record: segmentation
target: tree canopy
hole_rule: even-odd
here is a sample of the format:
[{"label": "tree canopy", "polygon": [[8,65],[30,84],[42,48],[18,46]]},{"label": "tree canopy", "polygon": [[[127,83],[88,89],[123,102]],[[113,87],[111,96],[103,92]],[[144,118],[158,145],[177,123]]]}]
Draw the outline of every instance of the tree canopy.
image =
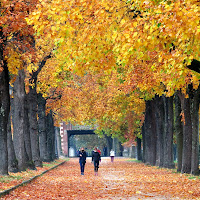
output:
[{"label": "tree canopy", "polygon": [[37,55],[41,58],[52,52],[52,57],[47,62],[39,76],[38,83],[39,89],[48,100],[48,106],[55,112],[57,121],[63,119],[79,123],[97,123],[100,130],[109,128],[120,136],[121,133],[129,138],[136,133],[138,133],[144,118],[145,101],[150,99],[157,95],[173,95],[175,91],[180,90],[186,94],[186,87],[192,83],[195,89],[199,84],[199,74],[187,68],[193,60],[200,60],[199,42],[200,38],[200,20],[199,0],[135,0],[100,1],[94,0],[89,1],[85,0],[46,0],[39,2],[26,19],[29,26],[33,28],[35,32],[34,36]]}]

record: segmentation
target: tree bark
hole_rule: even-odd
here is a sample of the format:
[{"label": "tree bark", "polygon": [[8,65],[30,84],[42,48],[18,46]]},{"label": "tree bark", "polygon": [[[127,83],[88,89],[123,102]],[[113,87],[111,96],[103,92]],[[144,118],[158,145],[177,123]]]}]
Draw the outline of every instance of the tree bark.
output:
[{"label": "tree bark", "polygon": [[177,161],[178,159],[177,170],[179,172],[181,172],[182,166],[182,161],[183,145],[183,125],[181,119],[181,103],[179,98],[177,94],[176,93],[174,101],[175,105],[175,130],[176,134],[177,150]]},{"label": "tree bark", "polygon": [[105,135],[105,137],[107,144],[108,149],[107,150],[109,156],[110,154],[110,152],[112,148],[112,145],[113,141],[112,143],[113,140],[111,136],[109,136]]},{"label": "tree bark", "polygon": [[60,131],[59,127],[55,127],[56,141],[56,158],[59,158],[62,153],[61,150],[61,142]]},{"label": "tree bark", "polygon": [[143,123],[142,128],[142,143],[143,149],[142,160],[145,164],[146,162],[146,145],[145,132],[145,123]]},{"label": "tree bark", "polygon": [[137,160],[140,160],[141,162],[142,158],[142,154],[141,143],[141,139],[137,137],[136,139],[137,141]]},{"label": "tree bark", "polygon": [[36,90],[37,86],[37,78],[39,73],[42,69],[48,59],[51,58],[51,53],[43,59],[39,65],[37,71],[33,71],[30,75],[31,77],[29,80],[30,85],[29,88],[28,100],[29,110],[29,115],[30,131],[30,135],[32,148],[32,158],[34,163],[36,167],[42,167],[42,162],[40,158],[39,141],[38,127],[37,118],[37,108],[38,104],[37,99],[37,94]]},{"label": "tree bark", "polygon": [[146,102],[145,119],[144,125],[145,139],[145,163],[152,165],[155,165],[156,163],[156,148],[157,142],[156,133],[155,116],[155,100],[151,100],[153,101],[148,101]]},{"label": "tree bark", "polygon": [[156,126],[157,144],[157,149],[156,166],[163,167],[164,163],[164,147],[163,149],[164,143],[164,137],[163,139],[164,133],[164,104],[163,97],[156,96],[155,98],[156,102],[155,109],[156,122]]},{"label": "tree bark", "polygon": [[165,125],[164,126],[164,160],[163,167],[169,168],[173,168],[175,167],[174,163],[173,154],[173,123],[174,119],[173,110],[173,97],[164,97],[163,95],[164,103],[165,118],[164,121]]},{"label": "tree bark", "polygon": [[3,54],[4,50],[4,38],[2,30],[2,27],[0,27],[1,29],[0,34],[0,38],[1,40],[2,38],[3,42],[0,43],[0,67],[0,156],[0,174],[4,175],[8,174],[8,160],[7,141],[7,126],[10,108],[10,104],[9,87],[9,75],[6,61],[4,60],[4,56]]},{"label": "tree bark", "polygon": [[7,138],[8,154],[8,171],[10,172],[14,172],[12,173],[18,172],[18,164],[16,156],[14,149],[12,134],[11,129],[11,119],[9,115],[9,117],[7,129]]},{"label": "tree bark", "polygon": [[192,152],[191,169],[191,174],[198,175],[199,173],[199,94],[200,88],[199,86],[198,90],[193,90],[193,97],[191,106],[192,120]]},{"label": "tree bark", "polygon": [[39,138],[40,156],[41,160],[45,162],[49,162],[51,161],[49,151],[48,153],[47,142],[47,136],[46,115],[46,101],[42,96],[42,94],[38,94],[38,122],[39,134]]},{"label": "tree bark", "polygon": [[52,161],[56,158],[55,153],[55,135],[54,124],[53,119],[52,112],[51,110],[49,114],[48,112],[46,119],[47,119],[47,146],[50,157],[51,162]]},{"label": "tree bark", "polygon": [[42,167],[42,163],[40,158],[39,145],[39,136],[38,131],[37,114],[37,94],[35,85],[34,87],[31,87],[30,85],[29,90],[30,88],[28,95],[29,115],[28,113],[29,118],[30,128],[31,148],[32,152],[32,158],[34,163],[36,167]]},{"label": "tree bark", "polygon": [[26,152],[25,152],[27,156],[28,168],[35,170],[36,169],[32,158],[32,150],[31,145],[30,130],[30,126],[28,114],[29,110],[28,101],[28,96],[29,95],[25,94],[25,118],[24,122],[25,120],[24,127],[25,132],[24,134],[25,144],[25,148]]},{"label": "tree bark", "polygon": [[25,155],[25,148],[24,131],[25,133],[24,126],[25,112],[24,108],[25,104],[25,92],[24,83],[25,75],[23,70],[18,71],[18,75],[15,82],[14,81],[13,94],[14,98],[13,99],[13,105],[12,103],[13,109],[12,121],[13,123],[13,139],[15,151],[18,162],[18,167],[19,171],[24,171],[27,167],[27,161]]},{"label": "tree bark", "polygon": [[191,166],[192,148],[192,126],[190,108],[190,98],[184,98],[186,97],[182,94],[179,94],[180,99],[181,101],[181,105],[183,112],[184,116],[183,117],[184,124],[183,122],[183,149],[182,162],[182,166],[181,173],[191,173]]}]

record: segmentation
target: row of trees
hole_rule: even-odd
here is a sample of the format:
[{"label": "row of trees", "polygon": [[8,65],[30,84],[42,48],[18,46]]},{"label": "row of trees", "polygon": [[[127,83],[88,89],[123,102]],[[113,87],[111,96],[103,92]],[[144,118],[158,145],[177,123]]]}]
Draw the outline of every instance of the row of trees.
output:
[{"label": "row of trees", "polygon": [[0,161],[0,174],[8,174],[8,171],[14,172],[24,170],[28,168],[35,169],[35,167],[42,166],[42,161],[50,162],[56,158],[55,143],[55,132],[53,115],[52,111],[46,113],[46,101],[41,94],[37,93],[37,81],[38,75],[48,59],[51,57],[50,52],[46,52],[46,54],[41,57],[38,56],[37,48],[35,38],[34,36],[35,32],[32,26],[29,26],[26,21],[26,18],[31,11],[35,9],[38,2],[36,1],[1,1],[0,6],[1,10],[0,23],[0,37],[1,43],[0,58],[1,60],[0,73],[0,152],[1,156]]},{"label": "row of trees", "polygon": [[174,97],[157,96],[153,99],[149,101],[146,101],[145,120],[142,129],[143,151],[143,160],[144,162],[152,165],[156,165],[160,167],[175,168],[174,161],[174,151],[173,144],[176,143],[177,145],[177,169],[179,172],[186,173],[199,174],[199,101],[200,103],[199,89],[194,90],[191,84],[188,89],[189,98],[186,98],[181,92],[177,92]]},{"label": "row of trees", "polygon": [[[174,121],[173,113],[177,113],[177,120],[175,124],[180,155],[179,162],[182,173],[197,173],[197,163],[198,123],[198,100],[199,74],[189,69],[199,69],[200,54],[199,50],[200,32],[200,25],[199,0],[155,0],[101,1],[73,0],[69,1],[59,0],[44,1],[28,0],[26,1],[1,1],[1,46],[0,57],[1,61],[0,74],[0,147],[2,158],[1,173],[6,173],[6,162],[7,128],[9,112],[9,74],[11,78],[10,84],[14,84],[14,102],[21,98],[21,103],[25,101],[24,83],[29,109],[30,136],[36,141],[35,135],[37,124],[37,112],[36,94],[41,92],[47,103],[47,114],[51,109],[54,114],[54,119],[57,123],[62,120],[72,122],[98,125],[97,134],[105,133],[117,137],[124,142],[134,143],[136,137],[143,139],[144,161],[148,163],[166,167],[174,167],[171,158]],[[181,110],[175,112],[172,110],[179,107],[172,101],[178,94],[181,104]],[[16,115],[21,117],[25,109],[20,102],[20,108]],[[37,144],[37,142],[31,142],[31,147]],[[39,123],[39,127],[44,131],[44,127]],[[45,116],[38,111],[38,115]],[[22,122],[17,122],[18,127]],[[13,128],[17,126],[13,122]],[[187,153],[195,151],[191,154]],[[32,156],[36,156],[36,152]]]}]

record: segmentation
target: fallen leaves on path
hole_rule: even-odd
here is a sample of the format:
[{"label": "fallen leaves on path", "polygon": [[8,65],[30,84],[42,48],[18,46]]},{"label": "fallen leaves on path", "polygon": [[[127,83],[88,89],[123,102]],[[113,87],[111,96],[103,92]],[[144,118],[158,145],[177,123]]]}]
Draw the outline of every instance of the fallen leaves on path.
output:
[{"label": "fallen leaves on path", "polygon": [[94,177],[93,166],[89,157],[87,160],[86,167],[84,176],[81,176],[79,167],[78,158],[71,158],[70,161],[38,178],[25,186],[18,188],[9,194],[1,199],[13,199],[17,200],[28,199],[59,199],[80,200],[101,199],[105,200],[110,199],[120,200],[149,199],[198,199],[200,196],[200,181],[199,177],[192,177],[177,173],[173,173],[173,170],[161,169],[154,167],[147,166],[141,163],[129,162],[123,158],[116,158],[114,164],[110,162],[109,158],[102,158],[102,162],[100,164],[99,175]]},{"label": "fallen leaves on path", "polygon": [[28,169],[25,171],[20,172],[16,173],[12,173],[10,172],[8,176],[0,176],[0,192],[4,191],[5,190],[9,189],[23,182],[24,181],[28,180],[33,177],[38,175],[54,166],[55,166],[67,160],[65,159],[58,159],[60,160],[56,160],[50,163],[45,162],[43,163],[43,167],[37,167],[36,170],[32,170]]}]

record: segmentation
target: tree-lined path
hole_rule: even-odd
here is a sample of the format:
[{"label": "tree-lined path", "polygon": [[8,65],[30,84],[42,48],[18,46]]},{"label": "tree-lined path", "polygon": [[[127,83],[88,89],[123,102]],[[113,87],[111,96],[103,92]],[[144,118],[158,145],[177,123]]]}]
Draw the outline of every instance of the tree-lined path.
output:
[{"label": "tree-lined path", "polygon": [[197,177],[190,177],[179,173],[175,173],[171,170],[163,169],[158,169],[157,167],[147,166],[141,163],[130,162],[123,158],[116,158],[114,163],[111,163],[109,158],[102,158],[99,171],[99,176],[94,176],[93,169],[93,165],[90,158],[87,159],[86,167],[84,176],[81,176],[79,167],[78,158],[72,158],[63,165],[49,172],[25,186],[18,188],[9,194],[1,199],[31,199],[29,200],[36,199],[71,199],[69,200],[78,199],[96,199],[118,199],[124,200],[145,199],[198,199],[200,195],[200,179]]}]

